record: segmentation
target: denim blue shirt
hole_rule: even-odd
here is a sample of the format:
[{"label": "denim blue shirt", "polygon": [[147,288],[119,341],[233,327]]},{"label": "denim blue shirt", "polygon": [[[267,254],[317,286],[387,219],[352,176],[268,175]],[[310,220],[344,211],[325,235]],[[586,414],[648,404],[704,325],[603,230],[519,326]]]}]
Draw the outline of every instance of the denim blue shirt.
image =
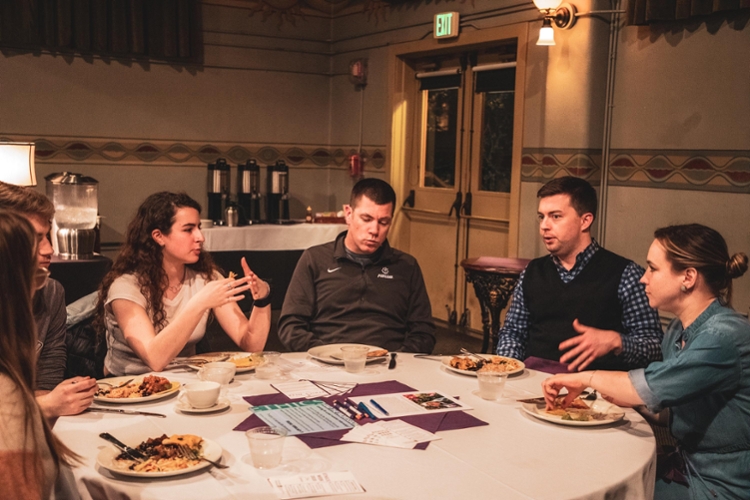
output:
[{"label": "denim blue shirt", "polygon": [[647,368],[629,371],[629,377],[640,397],[651,411],[660,411],[665,408],[671,408],[670,429],[698,476],[689,477],[692,498],[713,498],[707,490],[714,489],[720,498],[747,498],[750,493],[750,324],[746,318],[715,301],[685,330],[678,318],[671,322],[662,343],[663,361],[650,364]]}]

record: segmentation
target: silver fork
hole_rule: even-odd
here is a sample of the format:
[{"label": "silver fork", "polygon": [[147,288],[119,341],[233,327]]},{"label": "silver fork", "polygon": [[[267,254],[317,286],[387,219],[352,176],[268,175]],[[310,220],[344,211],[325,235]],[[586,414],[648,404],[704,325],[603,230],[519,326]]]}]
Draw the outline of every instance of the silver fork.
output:
[{"label": "silver fork", "polygon": [[463,354],[465,354],[473,357],[483,362],[487,362],[487,359],[464,348],[461,348],[460,351]]},{"label": "silver fork", "polygon": [[109,384],[109,383],[101,381],[97,381],[98,386],[99,385],[106,385],[113,389],[121,388],[127,385],[133,381],[134,379],[132,378],[118,385]]},{"label": "silver fork", "polygon": [[186,445],[178,445],[177,447],[180,455],[184,458],[195,460],[203,460],[207,462],[220,469],[226,469],[230,467],[208,459],[202,456],[198,455],[193,449]]}]

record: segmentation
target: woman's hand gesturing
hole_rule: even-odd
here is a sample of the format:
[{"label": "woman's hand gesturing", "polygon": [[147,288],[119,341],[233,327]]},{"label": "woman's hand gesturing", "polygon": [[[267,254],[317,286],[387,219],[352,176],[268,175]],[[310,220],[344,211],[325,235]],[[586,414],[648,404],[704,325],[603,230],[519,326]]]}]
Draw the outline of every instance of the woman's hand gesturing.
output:
[{"label": "woman's hand gesturing", "polygon": [[267,297],[270,292],[270,287],[268,283],[259,278],[249,267],[244,257],[243,256],[241,263],[245,276],[244,280],[248,283],[253,299],[254,300],[263,299]]}]

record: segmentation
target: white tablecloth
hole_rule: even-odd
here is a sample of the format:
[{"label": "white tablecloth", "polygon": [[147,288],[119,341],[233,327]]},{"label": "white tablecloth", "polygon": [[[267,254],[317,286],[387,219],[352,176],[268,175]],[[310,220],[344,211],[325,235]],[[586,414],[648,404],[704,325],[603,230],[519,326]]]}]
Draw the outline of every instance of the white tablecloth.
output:
[{"label": "white tablecloth", "polygon": [[[274,392],[267,381],[257,379],[253,373],[238,374],[230,387],[231,410],[216,414],[187,415],[175,410],[176,397],[148,404],[127,405],[144,410],[165,413],[168,418],[92,413],[60,418],[54,430],[64,443],[84,458],[84,465],[74,471],[84,499],[276,499],[266,479],[277,474],[350,470],[367,492],[339,498],[380,499],[492,498],[501,499],[652,499],[655,473],[655,442],[650,426],[634,411],[628,409],[625,422],[601,427],[567,427],[541,421],[524,413],[513,398],[540,395],[540,382],[548,375],[530,370],[509,379],[505,395],[510,397],[499,402],[486,402],[474,394],[477,379],[446,371],[439,362],[400,353],[396,370],[389,370],[383,365],[369,365],[364,374],[348,374],[340,367],[324,367],[306,359],[305,353],[285,354],[284,358],[299,364],[292,377],[318,380],[367,382],[397,380],[420,390],[440,390],[459,397],[474,409],[469,412],[491,425],[437,433],[442,439],[432,442],[426,450],[409,450],[351,443],[311,450],[295,437],[287,438],[281,467],[263,472],[252,467],[244,434],[230,430],[249,415],[248,406],[240,396]],[[177,433],[194,433],[218,442],[224,449],[223,461],[231,466],[230,470],[212,470],[164,480],[139,480],[117,477],[95,465],[95,456],[108,444],[96,436],[105,430],[131,445],[146,437]],[[193,372],[165,372],[168,378],[185,382],[197,379]]]},{"label": "white tablecloth", "polygon": [[334,240],[339,233],[347,229],[346,224],[311,224],[301,223],[289,225],[277,225],[265,224],[237,227],[215,227],[201,230],[205,238],[204,247],[208,252],[233,251],[268,251],[303,250],[315,245],[322,244]]}]

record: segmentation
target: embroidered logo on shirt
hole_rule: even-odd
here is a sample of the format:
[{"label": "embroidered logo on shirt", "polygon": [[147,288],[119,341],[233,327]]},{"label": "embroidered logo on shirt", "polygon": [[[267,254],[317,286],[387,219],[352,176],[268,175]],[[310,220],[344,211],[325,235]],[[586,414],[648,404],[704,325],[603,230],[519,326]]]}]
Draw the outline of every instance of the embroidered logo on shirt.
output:
[{"label": "embroidered logo on shirt", "polygon": [[337,271],[341,269],[341,267],[336,267],[338,268],[332,268],[334,269],[328,268],[327,271],[328,273],[332,273]]},{"label": "embroidered logo on shirt", "polygon": [[390,270],[386,267],[381,268],[381,274],[377,274],[377,278],[389,279],[393,279],[393,276],[389,274]]}]

